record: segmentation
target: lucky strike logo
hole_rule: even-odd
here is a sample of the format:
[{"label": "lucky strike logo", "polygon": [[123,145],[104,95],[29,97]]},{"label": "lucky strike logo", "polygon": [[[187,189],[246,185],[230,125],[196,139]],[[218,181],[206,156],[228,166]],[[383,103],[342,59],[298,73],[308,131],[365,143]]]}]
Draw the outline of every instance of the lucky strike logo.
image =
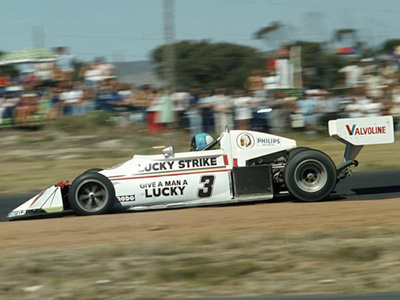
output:
[{"label": "lucky strike logo", "polygon": [[346,125],[346,128],[350,136],[351,135],[369,135],[382,134],[386,134],[386,126],[373,126],[361,127],[357,127],[356,124],[353,124],[350,128],[350,125]]}]

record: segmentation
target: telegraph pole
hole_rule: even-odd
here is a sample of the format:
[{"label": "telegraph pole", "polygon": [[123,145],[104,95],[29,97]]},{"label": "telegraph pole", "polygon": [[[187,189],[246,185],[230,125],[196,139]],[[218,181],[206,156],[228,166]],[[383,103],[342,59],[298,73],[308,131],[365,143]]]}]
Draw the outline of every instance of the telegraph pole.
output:
[{"label": "telegraph pole", "polygon": [[174,0],[164,0],[164,33],[165,43],[163,53],[163,58],[165,66],[164,71],[164,77],[167,83],[167,86],[171,93],[175,92],[175,72],[174,68],[175,66],[174,59],[175,61],[174,54],[174,33],[175,35],[174,28]]}]

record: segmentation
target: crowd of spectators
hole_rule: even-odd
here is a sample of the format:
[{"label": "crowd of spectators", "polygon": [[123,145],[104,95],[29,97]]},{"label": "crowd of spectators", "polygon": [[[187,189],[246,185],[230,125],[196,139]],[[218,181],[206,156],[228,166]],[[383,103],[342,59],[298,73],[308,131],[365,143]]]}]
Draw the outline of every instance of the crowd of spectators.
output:
[{"label": "crowd of spectators", "polygon": [[32,126],[68,115],[82,115],[94,110],[112,111],[117,113],[121,122],[145,124],[150,132],[169,130],[173,128],[185,128],[193,134],[204,132],[217,134],[224,130],[225,125],[238,129],[249,129],[277,133],[287,130],[301,130],[311,134],[327,129],[327,121],[341,117],[354,117],[388,115],[393,115],[399,130],[400,98],[399,68],[396,61],[388,60],[379,62],[372,59],[351,60],[348,65],[338,71],[343,77],[343,83],[329,90],[281,88],[276,84],[279,80],[274,70],[256,71],[245,81],[242,90],[229,91],[225,88],[210,89],[195,87],[189,91],[172,93],[165,89],[156,89],[152,86],[131,87],[117,80],[115,66],[98,59],[81,68],[79,76],[84,79],[77,81],[72,80],[73,69],[68,61],[68,56],[61,53],[60,60],[52,63],[35,64],[35,69],[21,72],[17,78],[10,78],[0,74],[0,127],[19,126]]}]

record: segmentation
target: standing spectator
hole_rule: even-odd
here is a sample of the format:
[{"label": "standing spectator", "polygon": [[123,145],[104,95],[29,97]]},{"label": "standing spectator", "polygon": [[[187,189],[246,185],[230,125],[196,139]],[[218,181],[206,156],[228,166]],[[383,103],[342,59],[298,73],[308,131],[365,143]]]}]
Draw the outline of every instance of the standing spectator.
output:
[{"label": "standing spectator", "polygon": [[297,102],[297,112],[304,116],[305,127],[306,133],[310,133],[311,134],[316,133],[317,127],[317,117],[316,115],[318,107],[318,100],[314,97],[307,97],[304,93],[301,98]]},{"label": "standing spectator", "polygon": [[89,87],[94,88],[100,84],[103,79],[102,72],[99,68],[98,70],[99,61],[95,60],[94,62],[90,63],[89,63],[83,68],[81,72],[84,78],[84,84]]},{"label": "standing spectator", "polygon": [[185,113],[187,120],[190,133],[194,136],[195,135],[203,132],[202,119],[201,113],[198,107],[198,103],[200,98],[201,89],[199,88],[192,88],[191,91],[191,96],[190,101]]},{"label": "standing spectator", "polygon": [[227,89],[223,88],[218,88],[220,89],[215,89],[214,93],[215,93],[213,101],[214,104],[213,109],[214,111],[215,129],[218,134],[224,131],[226,125],[231,128],[232,126],[232,113],[231,100],[229,96],[225,95]]},{"label": "standing spectator", "polygon": [[322,120],[322,124],[324,127],[327,126],[329,120],[334,120],[338,118],[338,114],[340,110],[339,106],[339,102],[337,98],[332,94],[334,93],[328,93],[324,98],[324,99],[321,104],[322,112],[323,113]]},{"label": "standing spectator", "polygon": [[398,70],[396,66],[390,61],[386,61],[382,63],[382,64],[378,69],[378,75],[382,77],[383,79],[383,85],[392,86],[396,85],[398,81],[398,77],[397,74]]},{"label": "standing spectator", "polygon": [[160,120],[166,130],[171,129],[172,129],[173,123],[175,122],[173,106],[173,102],[172,97],[169,91],[165,90],[162,95],[161,97],[160,110]]},{"label": "standing spectator", "polygon": [[364,117],[365,115],[364,107],[371,103],[371,100],[365,97],[365,89],[361,87],[360,87],[356,89],[355,89],[353,101],[346,105],[345,108],[345,112],[349,114],[348,115],[349,118],[353,118]]},{"label": "standing spectator", "polygon": [[268,93],[269,94],[273,93],[275,90],[279,88],[279,84],[280,80],[279,76],[277,75],[275,69],[271,69],[265,72],[265,76],[262,78],[264,86],[264,88]]},{"label": "standing spectator", "polygon": [[172,94],[172,98],[174,107],[174,111],[177,123],[178,128],[184,128],[185,126],[185,122],[184,113],[190,102],[191,95],[189,93],[185,92],[176,92]]},{"label": "standing spectator", "polygon": [[364,115],[367,117],[374,117],[381,116],[382,114],[383,104],[380,100],[379,98],[375,98],[367,104],[363,105],[362,110],[363,108]]},{"label": "standing spectator", "polygon": [[254,91],[263,90],[264,88],[264,86],[262,76],[262,71],[258,70],[253,70],[252,73],[252,75],[248,77],[247,78],[244,85],[245,90],[250,91]]},{"label": "standing spectator", "polygon": [[162,98],[162,93],[157,93],[150,102],[148,107],[146,111],[146,121],[147,129],[151,132],[161,132],[163,129],[163,125],[161,122],[160,112],[161,108]]},{"label": "standing spectator", "polygon": [[38,108],[38,104],[37,101],[38,101],[36,93],[28,93],[22,95],[22,99],[21,100],[17,105],[15,112],[16,125],[19,126],[28,126],[31,119],[35,114]]},{"label": "standing spectator", "polygon": [[97,68],[100,72],[103,79],[112,79],[116,78],[115,73],[116,75],[116,68],[113,64],[104,62],[104,58],[98,58],[97,61]]},{"label": "standing spectator", "polygon": [[362,69],[358,64],[356,60],[351,60],[349,65],[346,66],[338,70],[339,73],[344,73],[345,75],[345,83],[346,87],[351,88],[353,88],[361,86],[361,81],[363,73]]},{"label": "standing spectator", "polygon": [[200,95],[199,97],[198,106],[200,110],[202,118],[202,122],[203,130],[208,133],[210,133],[214,132],[214,125],[213,104],[214,106],[212,94],[210,90],[203,90]]},{"label": "standing spectator", "polygon": [[250,103],[252,98],[246,95],[247,94],[243,91],[236,91],[234,94],[233,102],[235,114],[235,117],[236,129],[243,130],[250,130],[251,126],[250,125],[250,121],[252,117],[252,112]]},{"label": "standing spectator", "polygon": [[370,98],[380,98],[382,97],[384,93],[382,87],[382,86],[384,79],[383,77],[377,74],[377,72],[373,72],[368,75],[366,75],[364,80],[366,96]]},{"label": "standing spectator", "polygon": [[57,56],[56,65],[56,66],[61,72],[63,78],[68,81],[71,80],[73,71],[74,70],[73,65],[73,56],[68,53],[68,48],[64,47],[57,47],[55,51]]},{"label": "standing spectator", "polygon": [[60,100],[62,101],[64,108],[64,115],[79,115],[80,113],[80,107],[83,95],[83,91],[81,87],[79,82],[74,82],[72,88],[61,93],[60,96]]}]

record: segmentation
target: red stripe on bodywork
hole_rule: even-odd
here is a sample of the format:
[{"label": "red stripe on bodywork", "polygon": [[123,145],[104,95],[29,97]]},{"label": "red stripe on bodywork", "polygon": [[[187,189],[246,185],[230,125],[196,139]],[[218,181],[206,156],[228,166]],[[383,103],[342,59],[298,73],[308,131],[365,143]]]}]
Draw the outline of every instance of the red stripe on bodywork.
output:
[{"label": "red stripe on bodywork", "polygon": [[233,160],[233,166],[236,167],[238,166],[238,160],[239,159],[235,158]]},{"label": "red stripe on bodywork", "polygon": [[111,181],[123,180],[127,180],[140,179],[146,178],[163,177],[170,176],[189,175],[194,174],[209,173],[224,172],[231,171],[231,169],[226,169],[222,170],[212,170],[208,171],[190,172],[181,173],[171,174],[157,175],[139,176],[134,177],[118,178],[110,178]]},{"label": "red stripe on bodywork", "polygon": [[228,160],[228,156],[227,155],[223,155],[223,158],[225,166],[227,166],[229,164]]}]

